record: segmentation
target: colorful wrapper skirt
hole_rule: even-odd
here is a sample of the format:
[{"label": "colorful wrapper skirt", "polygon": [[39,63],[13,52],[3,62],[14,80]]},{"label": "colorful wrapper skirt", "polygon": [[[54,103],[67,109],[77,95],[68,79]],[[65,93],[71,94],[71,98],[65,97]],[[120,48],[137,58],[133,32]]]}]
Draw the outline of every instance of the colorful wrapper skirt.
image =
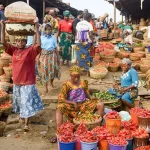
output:
[{"label": "colorful wrapper skirt", "polygon": [[57,78],[60,79],[60,69],[58,63],[58,59],[55,49],[54,51],[50,51],[42,50],[41,56],[40,59],[41,65],[42,81],[44,83],[46,83],[51,79]]},{"label": "colorful wrapper skirt", "polygon": [[76,44],[77,56],[77,63],[79,67],[83,70],[88,71],[91,66],[92,58],[90,55],[91,44],[89,42],[88,44],[82,43],[78,43]]},{"label": "colorful wrapper skirt", "polygon": [[63,114],[64,115],[71,121],[77,116],[79,112],[83,113],[87,112],[91,112],[91,113],[95,111],[98,101],[99,100],[85,100],[84,102],[78,103],[77,104],[79,108],[79,111],[75,111],[74,105],[70,104],[66,104],[65,102],[58,103],[57,109],[59,109]]},{"label": "colorful wrapper skirt", "polygon": [[15,113],[19,113],[20,114],[20,118],[28,118],[33,116],[38,112],[43,109],[44,109],[43,106],[42,101],[37,90],[36,85],[30,85],[20,86],[14,85],[13,88],[13,110]]}]

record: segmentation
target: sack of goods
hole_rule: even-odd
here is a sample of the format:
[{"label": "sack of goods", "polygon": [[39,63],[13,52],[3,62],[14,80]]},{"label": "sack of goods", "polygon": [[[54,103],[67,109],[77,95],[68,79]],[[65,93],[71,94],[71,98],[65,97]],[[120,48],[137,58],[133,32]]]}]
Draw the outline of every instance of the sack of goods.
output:
[{"label": "sack of goods", "polygon": [[6,30],[8,34],[13,35],[34,35],[34,21],[36,17],[36,11],[34,9],[24,2],[19,2],[21,1],[17,2],[16,2],[9,5],[5,8],[5,15],[8,20],[7,22],[6,20]]}]

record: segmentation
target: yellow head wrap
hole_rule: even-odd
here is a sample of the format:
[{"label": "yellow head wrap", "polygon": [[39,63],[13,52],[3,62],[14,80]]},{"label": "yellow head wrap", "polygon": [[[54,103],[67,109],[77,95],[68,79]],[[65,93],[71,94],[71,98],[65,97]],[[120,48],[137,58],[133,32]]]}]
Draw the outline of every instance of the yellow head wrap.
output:
[{"label": "yellow head wrap", "polygon": [[15,36],[15,39],[18,40],[27,40],[27,36]]},{"label": "yellow head wrap", "polygon": [[72,74],[81,74],[81,70],[80,67],[76,66],[72,66],[69,71],[71,75]]}]

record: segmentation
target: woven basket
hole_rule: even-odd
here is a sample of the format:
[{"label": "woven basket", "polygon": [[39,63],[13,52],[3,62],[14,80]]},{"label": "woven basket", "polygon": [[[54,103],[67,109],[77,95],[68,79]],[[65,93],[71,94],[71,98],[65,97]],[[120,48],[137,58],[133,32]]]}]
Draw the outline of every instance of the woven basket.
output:
[{"label": "woven basket", "polygon": [[119,69],[119,65],[117,66],[109,66],[108,69],[110,72],[117,72]]},{"label": "woven basket", "polygon": [[9,107],[3,108],[2,109],[4,117],[5,116],[9,116],[12,112],[12,106]]},{"label": "woven basket", "polygon": [[4,131],[6,124],[5,122],[0,121],[0,137],[2,137],[4,133]]},{"label": "woven basket", "polygon": [[[96,127],[99,126],[102,119],[101,117],[98,121],[88,123],[84,122],[84,123],[89,130],[91,130]],[[73,122],[76,126],[78,126],[82,123],[77,121],[76,121],[74,117]]]},{"label": "woven basket", "polygon": [[135,149],[141,146],[147,146],[149,142],[149,138],[138,138],[134,137],[133,141],[133,145],[134,149]]},{"label": "woven basket", "polygon": [[7,99],[8,95],[7,94],[5,95],[0,97],[0,105],[4,104]]},{"label": "woven basket", "polygon": [[131,55],[130,54],[129,52],[120,51],[119,55],[118,55],[120,59],[127,58]]},{"label": "woven basket", "polygon": [[12,68],[8,67],[3,67],[5,73],[8,77],[12,77]]},{"label": "woven basket", "polygon": [[149,59],[150,61],[150,54],[146,54],[146,59]]},{"label": "woven basket", "polygon": [[129,57],[131,61],[136,61],[140,60],[140,58],[138,54],[139,53],[131,53]]},{"label": "woven basket", "polygon": [[[102,79],[103,78],[107,75],[108,71],[105,67],[94,67],[90,68],[89,72],[90,70],[90,76],[95,79]],[[105,70],[103,72],[99,72],[95,71],[98,70],[98,69],[102,70],[100,69]]]},{"label": "woven basket", "polygon": [[150,65],[140,64],[140,69],[142,73],[146,73],[150,68]]},{"label": "woven basket", "polygon": [[0,81],[3,82],[10,82],[10,78],[11,79],[9,76],[1,75],[0,77]]},{"label": "woven basket", "polygon": [[9,89],[11,85],[10,83],[6,82],[0,82],[0,89],[1,89],[7,92]]},{"label": "woven basket", "polygon": [[136,52],[134,53],[139,52],[144,52],[145,51],[145,47],[143,46],[139,47],[135,47],[133,48],[133,52]]},{"label": "woven basket", "polygon": [[0,57],[0,67],[8,66],[10,62],[10,58],[8,58]]},{"label": "woven basket", "polygon": [[138,119],[139,127],[142,128],[150,130],[150,117],[148,118],[143,118],[139,116],[138,115]]},{"label": "woven basket", "polygon": [[141,61],[142,64],[150,64],[150,59],[144,58],[142,58]]},{"label": "woven basket", "polygon": [[114,58],[114,56],[101,56],[101,60],[105,62],[109,62],[109,63],[113,62]]}]

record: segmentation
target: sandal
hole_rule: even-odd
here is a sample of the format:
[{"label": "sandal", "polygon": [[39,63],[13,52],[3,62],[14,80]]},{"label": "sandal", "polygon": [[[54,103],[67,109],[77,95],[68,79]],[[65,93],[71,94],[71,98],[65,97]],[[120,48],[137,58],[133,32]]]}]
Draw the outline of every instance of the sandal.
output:
[{"label": "sandal", "polygon": [[24,131],[24,132],[28,132],[29,131],[29,127],[26,125],[25,124]]},{"label": "sandal", "polygon": [[56,143],[57,142],[57,138],[56,137],[52,137],[50,140],[51,143]]}]

